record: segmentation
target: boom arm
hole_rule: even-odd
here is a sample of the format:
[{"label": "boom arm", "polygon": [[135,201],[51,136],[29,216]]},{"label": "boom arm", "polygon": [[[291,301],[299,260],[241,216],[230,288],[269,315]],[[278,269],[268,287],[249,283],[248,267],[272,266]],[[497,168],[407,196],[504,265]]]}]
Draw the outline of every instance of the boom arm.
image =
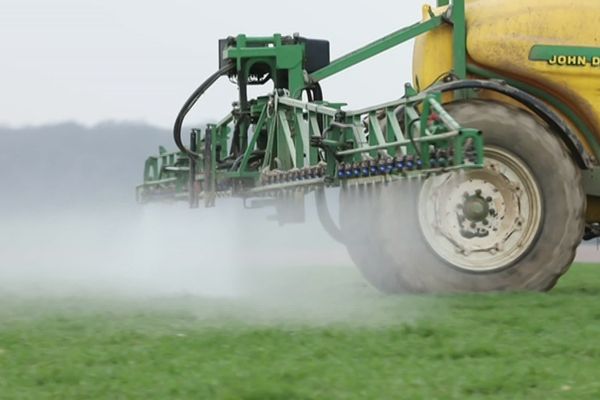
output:
[{"label": "boom arm", "polygon": [[[408,84],[404,98],[358,111],[344,110],[344,104],[323,101],[319,82],[446,23],[453,23],[455,27],[455,76],[465,76],[466,57],[464,34],[464,0],[455,0],[450,8],[435,12],[429,7],[429,19],[393,33],[334,61],[329,62],[329,43],[295,36],[251,37],[241,35],[219,41],[220,69],[195,91],[185,104],[175,122],[174,135],[180,153],[164,153],[147,161],[144,184],[138,187],[138,199],[143,202],[159,199],[189,199],[193,206],[203,197],[206,206],[212,206],[217,197],[226,196],[278,198],[288,191],[311,191],[322,186],[337,186],[366,181],[389,181],[412,175],[427,174],[462,168],[480,168],[483,163],[483,143],[479,132],[460,127],[442,108],[440,93],[434,90],[419,94]],[[191,149],[182,144],[181,133],[184,118],[200,97],[218,78],[226,75],[236,80],[239,88],[239,98],[231,113],[220,123],[207,126],[203,133],[197,129],[193,131]],[[263,84],[271,80],[275,87],[275,93],[252,100],[247,98],[248,86]],[[307,93],[308,101],[301,101],[302,93]]]}]

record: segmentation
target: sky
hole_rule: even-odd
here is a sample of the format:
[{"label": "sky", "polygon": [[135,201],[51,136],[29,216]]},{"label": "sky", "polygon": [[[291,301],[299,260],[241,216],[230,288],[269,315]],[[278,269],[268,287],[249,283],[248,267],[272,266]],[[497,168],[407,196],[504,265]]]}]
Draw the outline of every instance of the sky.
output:
[{"label": "sky", "polygon": [[[179,109],[192,91],[218,68],[217,39],[241,33],[264,36],[276,33],[289,34],[300,32],[303,36],[330,40],[333,59],[420,19],[422,0],[375,0],[357,7],[346,2],[309,0],[292,2],[270,0],[255,2],[237,0],[221,1],[176,0],[166,1],[108,0],[0,0],[0,124],[14,127],[71,121],[92,125],[106,120],[144,122],[166,128],[171,127]],[[407,44],[323,82],[326,100],[348,103],[352,109],[375,104],[401,97],[405,81],[410,81],[412,46]],[[190,115],[188,122],[218,119],[228,113],[237,94],[235,86],[224,79],[211,89]],[[254,94],[264,94],[265,87]]]}]

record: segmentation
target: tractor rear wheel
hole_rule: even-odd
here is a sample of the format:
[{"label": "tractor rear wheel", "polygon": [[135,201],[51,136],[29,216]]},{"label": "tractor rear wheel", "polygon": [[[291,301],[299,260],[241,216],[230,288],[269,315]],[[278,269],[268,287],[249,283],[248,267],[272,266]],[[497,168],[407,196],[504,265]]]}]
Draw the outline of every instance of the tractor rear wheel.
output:
[{"label": "tractor rear wheel", "polygon": [[347,223],[348,212],[344,212],[353,197],[351,191],[342,191],[340,228],[348,234],[349,226],[368,226],[368,251],[359,250],[372,256],[357,264],[365,277],[380,289],[384,281],[386,292],[467,292],[521,290],[545,291],[551,289],[571,265],[584,230],[585,195],[582,188],[580,171],[561,142],[548,128],[526,111],[497,102],[473,100],[450,103],[446,109],[462,126],[482,130],[485,143],[485,168],[478,170],[452,172],[422,180],[409,180],[365,189],[377,194],[361,206],[367,211],[359,213],[355,204],[352,218],[363,222]]}]

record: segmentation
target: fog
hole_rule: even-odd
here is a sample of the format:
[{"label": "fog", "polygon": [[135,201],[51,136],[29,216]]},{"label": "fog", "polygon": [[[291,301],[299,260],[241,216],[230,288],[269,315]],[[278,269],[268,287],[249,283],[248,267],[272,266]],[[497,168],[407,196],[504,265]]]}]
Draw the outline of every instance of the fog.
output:
[{"label": "fog", "polygon": [[[105,123],[91,128],[68,124],[18,129],[0,128],[0,181],[4,184],[0,201],[0,299],[18,299],[39,303],[61,301],[86,307],[108,299],[112,307],[163,309],[165,304],[175,310],[184,308],[202,320],[217,314],[252,323],[279,323],[287,321],[315,324],[343,322],[370,326],[404,321],[441,304],[432,300],[409,298],[386,298],[368,285],[354,266],[344,247],[329,237],[317,219],[313,195],[307,200],[307,220],[305,224],[280,226],[270,219],[275,209],[245,210],[240,199],[220,200],[214,209],[190,210],[185,203],[142,205],[135,204],[134,187],[141,182],[143,162],[161,144],[170,142],[169,133],[146,125]],[[599,252],[595,245],[582,247],[580,260],[597,262]],[[334,220],[337,216],[338,192],[330,190],[329,198]],[[386,308],[387,301],[394,302],[394,307]],[[398,309],[398,302],[404,302],[406,307]]]},{"label": "fog", "polygon": [[313,220],[304,226],[279,227],[276,223],[267,220],[268,212],[256,212],[243,210],[241,201],[227,200],[216,209],[191,211],[183,204],[106,208],[53,210],[53,213],[4,215],[0,237],[2,260],[0,271],[0,290],[22,294],[76,295],[90,293],[135,296],[193,295],[224,297],[234,297],[245,291],[253,291],[252,285],[260,285],[262,289],[268,290],[268,283],[247,282],[252,270],[270,268],[332,266],[349,265],[344,248],[331,241]]},{"label": "fog", "polygon": [[[245,211],[240,201],[226,199],[214,210],[189,210],[185,204],[138,206],[108,206],[96,204],[94,208],[76,207],[31,214],[4,209],[0,234],[0,298],[6,306],[19,302],[40,308],[39,316],[56,309],[99,310],[118,312],[125,310],[185,313],[197,320],[221,324],[231,320],[251,324],[292,324],[312,325],[347,324],[374,327],[411,321],[434,304],[428,300],[387,298],[368,285],[353,265],[344,247],[329,238],[319,225],[314,212],[310,212],[306,224],[281,227],[268,219],[271,210]],[[406,303],[404,311],[397,306]]]},{"label": "fog", "polygon": [[[142,205],[135,204],[134,187],[141,182],[143,162],[161,143],[170,144],[169,133],[144,125],[106,123],[91,128],[70,124],[18,129],[0,129],[0,177],[5,189],[0,199],[0,298],[8,308],[15,300],[33,303],[42,308],[46,304],[66,304],[91,309],[108,301],[110,309],[184,310],[202,320],[217,314],[254,324],[292,322],[316,324],[346,322],[372,325],[407,320],[419,307],[408,306],[404,317],[398,316],[397,308],[381,310],[383,296],[367,284],[353,265],[344,247],[329,237],[318,221],[312,195],[307,200],[307,220],[305,224],[280,226],[271,219],[275,209],[245,210],[240,199],[221,199],[214,209],[190,210],[185,203]],[[329,197],[332,205],[336,204],[338,195],[334,190]]]}]

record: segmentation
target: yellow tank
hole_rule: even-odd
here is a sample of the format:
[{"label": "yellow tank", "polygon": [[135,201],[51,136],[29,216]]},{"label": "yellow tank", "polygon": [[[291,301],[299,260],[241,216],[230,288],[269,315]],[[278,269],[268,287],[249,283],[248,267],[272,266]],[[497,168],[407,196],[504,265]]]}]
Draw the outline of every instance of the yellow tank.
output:
[{"label": "yellow tank", "polygon": [[[503,76],[540,89],[556,98],[569,107],[589,126],[591,133],[576,129],[571,120],[561,113],[578,135],[590,154],[594,154],[593,148],[600,135],[600,33],[600,0],[466,0],[466,6],[468,62],[476,67],[482,67]],[[413,70],[415,86],[422,89],[432,84],[446,73],[452,70],[452,28],[445,26],[418,38],[415,45]],[[435,14],[445,12],[444,8],[432,9]],[[430,9],[426,6],[424,14],[427,20]]]}]

